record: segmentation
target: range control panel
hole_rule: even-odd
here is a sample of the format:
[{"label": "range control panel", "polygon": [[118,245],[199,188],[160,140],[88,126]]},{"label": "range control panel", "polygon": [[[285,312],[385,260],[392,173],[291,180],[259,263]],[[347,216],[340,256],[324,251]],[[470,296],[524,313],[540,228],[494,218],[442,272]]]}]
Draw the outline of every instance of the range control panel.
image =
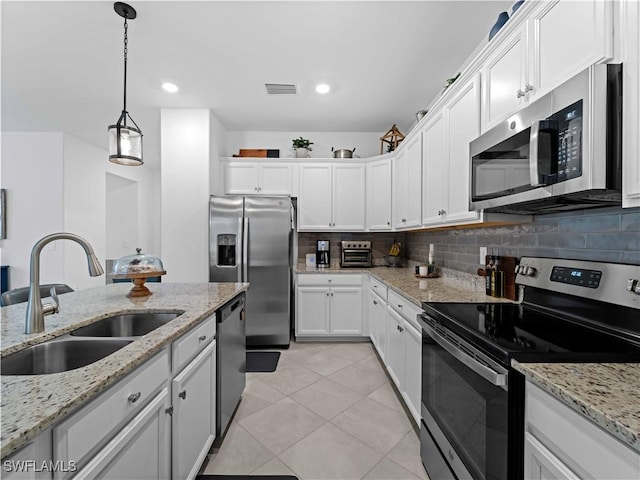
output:
[{"label": "range control panel", "polygon": [[560,266],[554,266],[551,273],[550,281],[591,288],[598,288],[602,275],[602,271]]}]

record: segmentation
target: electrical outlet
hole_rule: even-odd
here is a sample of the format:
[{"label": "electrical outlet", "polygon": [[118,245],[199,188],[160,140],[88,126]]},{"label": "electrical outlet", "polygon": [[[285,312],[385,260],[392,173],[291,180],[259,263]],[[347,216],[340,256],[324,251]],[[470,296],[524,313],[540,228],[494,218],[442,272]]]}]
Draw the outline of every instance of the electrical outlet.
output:
[{"label": "electrical outlet", "polygon": [[480,247],[479,258],[479,263],[480,265],[484,265],[486,260],[487,251],[487,247]]}]

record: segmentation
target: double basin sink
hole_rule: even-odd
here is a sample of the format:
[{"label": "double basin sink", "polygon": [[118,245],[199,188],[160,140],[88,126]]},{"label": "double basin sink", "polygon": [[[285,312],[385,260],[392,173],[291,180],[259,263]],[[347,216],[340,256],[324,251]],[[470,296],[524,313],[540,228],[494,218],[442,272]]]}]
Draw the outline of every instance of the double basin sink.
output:
[{"label": "double basin sink", "polygon": [[121,314],[105,318],[71,332],[58,338],[26,348],[2,358],[0,362],[0,375],[39,375],[63,372],[83,367],[109,356],[142,336],[164,325],[181,315],[184,311],[166,311],[164,312],[142,312]]}]

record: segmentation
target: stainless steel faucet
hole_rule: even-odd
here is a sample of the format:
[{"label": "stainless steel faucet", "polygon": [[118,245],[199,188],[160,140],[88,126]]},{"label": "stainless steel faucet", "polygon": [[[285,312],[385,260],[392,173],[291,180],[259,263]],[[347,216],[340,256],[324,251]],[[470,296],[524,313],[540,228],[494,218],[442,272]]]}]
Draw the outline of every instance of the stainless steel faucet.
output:
[{"label": "stainless steel faucet", "polygon": [[43,248],[49,243],[56,240],[71,240],[76,242],[82,246],[87,256],[89,272],[90,276],[98,276],[103,274],[104,272],[90,244],[83,238],[77,235],[69,233],[55,233],[44,237],[37,242],[32,249],[30,261],[30,286],[26,316],[25,334],[38,333],[44,331],[44,316],[59,312],[59,305],[55,291],[53,288],[51,293],[54,303],[42,304],[39,281],[40,271],[40,254]]}]

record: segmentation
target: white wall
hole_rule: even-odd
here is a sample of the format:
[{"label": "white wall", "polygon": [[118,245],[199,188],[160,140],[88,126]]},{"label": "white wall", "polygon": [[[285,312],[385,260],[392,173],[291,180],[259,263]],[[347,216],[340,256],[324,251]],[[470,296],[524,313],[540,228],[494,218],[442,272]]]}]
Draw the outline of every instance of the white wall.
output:
[{"label": "white wall", "polygon": [[171,282],[208,282],[208,200],[210,192],[210,173],[211,153],[210,144],[212,115],[209,109],[161,109],[161,249],[162,257],[167,274],[164,280]]},{"label": "white wall", "polygon": [[[29,285],[29,263],[30,253],[35,242],[46,235],[63,230],[63,135],[59,133],[28,133],[2,132],[2,151],[0,186],[6,189],[7,203],[7,238],[0,241],[0,255],[2,265],[9,265],[9,288],[17,288]],[[63,268],[63,249],[60,241],[49,244],[41,253],[41,263],[40,276],[41,283],[64,283]]]},{"label": "white wall", "polygon": [[107,259],[115,259],[132,254],[139,245],[138,232],[139,219],[137,206],[139,199],[139,187],[138,182],[116,175],[107,172],[106,177],[106,249],[105,254]]},{"label": "white wall", "polygon": [[224,180],[220,163],[220,157],[225,157],[229,156],[228,143],[228,132],[214,114],[210,114],[210,149],[211,153],[210,166],[210,193],[213,195],[220,195],[224,194]]},{"label": "white wall", "polygon": [[363,158],[375,156],[380,154],[380,138],[385,132],[271,132],[245,131],[230,131],[228,135],[227,145],[228,149],[226,156],[230,157],[234,154],[238,154],[240,149],[279,149],[281,158],[294,157],[292,146],[292,140],[301,136],[313,142],[312,149],[310,156],[314,158],[333,158],[331,148],[340,149],[351,149],[356,148],[355,154]]}]

